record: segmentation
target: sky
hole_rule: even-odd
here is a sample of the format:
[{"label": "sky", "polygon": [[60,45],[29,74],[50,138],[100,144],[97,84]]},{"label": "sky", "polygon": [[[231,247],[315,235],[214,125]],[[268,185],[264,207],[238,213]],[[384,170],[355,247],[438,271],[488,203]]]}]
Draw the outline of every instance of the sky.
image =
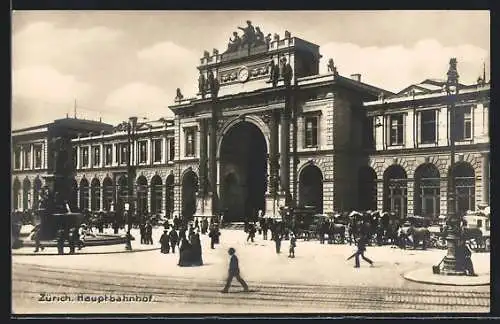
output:
[{"label": "sky", "polygon": [[185,97],[193,97],[197,89],[197,66],[204,50],[224,52],[232,32],[250,20],[266,34],[278,33],[283,37],[285,29],[293,35],[319,45],[323,57],[320,63],[320,73],[326,73],[328,59],[333,58],[339,72],[343,77],[360,72],[363,82],[395,92],[427,78],[445,79],[450,57],[457,57],[460,83],[471,84],[482,74],[484,62],[489,81],[490,41],[490,19],[487,11],[231,11],[14,11],[12,17],[12,128],[16,129],[49,122],[67,115],[79,117],[116,124],[130,116],[146,117],[150,119],[173,116],[168,106],[174,104],[176,88],[180,88]]}]

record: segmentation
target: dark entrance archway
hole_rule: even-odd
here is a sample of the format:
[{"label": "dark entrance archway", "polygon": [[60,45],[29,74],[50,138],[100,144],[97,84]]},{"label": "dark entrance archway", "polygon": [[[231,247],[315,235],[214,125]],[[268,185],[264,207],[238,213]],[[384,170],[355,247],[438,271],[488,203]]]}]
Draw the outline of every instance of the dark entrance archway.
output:
[{"label": "dark entrance archway", "polygon": [[198,190],[198,177],[195,172],[190,169],[183,175],[182,181],[182,220],[187,221],[192,220],[194,215],[196,211],[196,194]]},{"label": "dark entrance archway", "polygon": [[220,150],[221,178],[221,193],[222,209],[224,212],[224,220],[230,222],[238,222],[255,219],[257,215],[257,210],[265,210],[265,194],[267,187],[267,146],[265,138],[260,129],[255,125],[246,121],[241,121],[234,125],[225,135],[222,141]]},{"label": "dark entrance archway", "polygon": [[309,206],[314,207],[315,212],[319,214],[323,213],[323,178],[321,170],[317,166],[313,165],[308,165],[300,172],[299,181],[299,206],[302,207]]}]

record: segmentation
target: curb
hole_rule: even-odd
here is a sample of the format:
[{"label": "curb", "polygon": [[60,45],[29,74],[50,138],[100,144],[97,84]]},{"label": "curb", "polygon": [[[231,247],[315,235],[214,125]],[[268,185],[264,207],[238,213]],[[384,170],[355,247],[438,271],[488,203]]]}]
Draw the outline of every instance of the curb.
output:
[{"label": "curb", "polygon": [[[158,250],[162,249],[159,247],[157,248],[144,249],[136,250],[130,250],[132,251],[124,250],[120,251],[100,252],[88,252],[78,253],[72,254],[66,253],[63,255],[89,255],[110,254],[131,253],[145,252]],[[20,252],[22,253],[11,253],[12,256],[16,256],[14,255],[21,256],[57,256],[60,254],[54,253],[36,253],[32,252],[30,253],[24,252]]]},{"label": "curb", "polygon": [[[448,276],[444,275],[436,275],[432,274],[432,269],[421,268],[419,269],[413,270],[402,274],[401,276],[406,280],[417,283],[433,285],[448,286],[487,286],[491,284],[490,279],[490,275],[480,275],[477,277]],[[456,279],[459,278],[463,278],[466,280],[457,280],[463,282],[453,282],[450,280],[442,280],[445,279]]]}]

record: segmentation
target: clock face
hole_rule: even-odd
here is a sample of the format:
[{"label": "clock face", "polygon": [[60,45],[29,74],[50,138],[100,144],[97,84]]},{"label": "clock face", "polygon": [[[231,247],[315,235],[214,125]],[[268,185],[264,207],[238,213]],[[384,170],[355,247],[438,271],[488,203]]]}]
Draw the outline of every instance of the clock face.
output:
[{"label": "clock face", "polygon": [[249,70],[245,67],[243,67],[239,70],[238,75],[238,79],[240,82],[244,82],[248,80],[249,76]]}]

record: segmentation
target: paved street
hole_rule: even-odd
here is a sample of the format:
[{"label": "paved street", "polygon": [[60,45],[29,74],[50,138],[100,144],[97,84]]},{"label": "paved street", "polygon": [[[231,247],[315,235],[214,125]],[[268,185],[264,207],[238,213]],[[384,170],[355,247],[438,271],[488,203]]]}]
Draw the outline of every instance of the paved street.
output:
[{"label": "paved street", "polygon": [[[241,231],[222,231],[221,245],[214,250],[210,250],[208,237],[202,236],[204,248],[204,267],[181,268],[177,266],[178,254],[161,255],[158,250],[138,253],[32,257],[28,256],[13,256],[13,311],[17,313],[30,312],[167,312],[203,312],[214,313],[255,312],[373,312],[425,311],[440,312],[489,312],[490,286],[464,287],[436,286],[416,283],[405,280],[401,275],[407,271],[428,267],[438,262],[446,252],[441,250],[418,251],[393,249],[389,247],[368,247],[366,255],[376,262],[373,269],[363,262],[360,269],[353,269],[353,260],[346,262],[346,258],[353,252],[354,247],[346,245],[320,245],[318,241],[298,242],[295,259],[287,258],[289,242],[283,241],[281,255],[276,255],[272,241],[262,241],[258,235],[255,243],[245,243],[246,235]],[[152,302],[117,303],[53,302],[40,303],[37,298],[41,293],[59,294],[66,293],[75,298],[79,292],[98,295],[111,294],[133,294],[152,295]],[[231,246],[235,247],[240,260],[242,275],[249,284],[252,291],[248,294],[242,293],[236,281],[227,296],[220,293],[227,270],[228,261],[227,248]],[[473,254],[474,264],[478,273],[489,273],[489,253]],[[161,231],[156,229],[154,239],[157,243]]]}]

